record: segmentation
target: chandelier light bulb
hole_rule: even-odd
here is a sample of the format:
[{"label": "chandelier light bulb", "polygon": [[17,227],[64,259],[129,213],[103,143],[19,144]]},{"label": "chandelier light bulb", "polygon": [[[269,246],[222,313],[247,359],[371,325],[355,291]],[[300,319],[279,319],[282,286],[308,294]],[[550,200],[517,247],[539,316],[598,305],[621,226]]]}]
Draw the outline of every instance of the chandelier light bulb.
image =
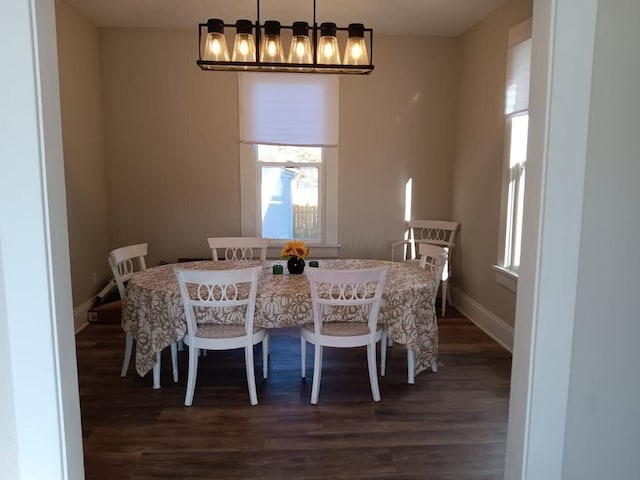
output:
[{"label": "chandelier light bulb", "polygon": [[280,34],[280,22],[276,21],[266,21],[264,25],[264,32],[265,30],[264,40],[260,54],[260,61],[267,62],[284,63],[284,58]]},{"label": "chandelier light bulb", "polygon": [[330,58],[332,57],[335,50],[334,46],[330,43],[328,42],[324,44],[323,49],[323,54],[326,58]]},{"label": "chandelier light bulb", "polygon": [[344,59],[344,63],[348,65],[367,65],[369,62],[368,55],[364,38],[364,25],[359,23],[351,23],[348,28],[349,36],[346,47]]},{"label": "chandelier light bulb", "polygon": [[229,53],[227,47],[226,40],[224,36],[224,22],[219,19],[209,19],[207,23],[207,35],[204,48],[203,57],[205,60],[216,61],[229,61]]},{"label": "chandelier light bulb", "polygon": [[243,38],[239,39],[239,45],[238,49],[239,53],[243,56],[247,55],[249,51],[248,41],[246,38]]},{"label": "chandelier light bulb", "polygon": [[232,56],[232,61],[237,62],[256,62],[255,45],[254,38],[252,32],[253,26],[250,20],[238,20],[236,23],[236,34]]},{"label": "chandelier light bulb", "polygon": [[310,39],[308,34],[309,26],[307,22],[293,22],[293,35],[288,57],[288,63],[309,64],[313,62]]},{"label": "chandelier light bulb", "polygon": [[318,51],[317,60],[319,64],[340,64],[341,62],[336,34],[337,28],[335,23],[327,22],[321,24],[320,31],[321,29],[321,36],[318,45]]}]

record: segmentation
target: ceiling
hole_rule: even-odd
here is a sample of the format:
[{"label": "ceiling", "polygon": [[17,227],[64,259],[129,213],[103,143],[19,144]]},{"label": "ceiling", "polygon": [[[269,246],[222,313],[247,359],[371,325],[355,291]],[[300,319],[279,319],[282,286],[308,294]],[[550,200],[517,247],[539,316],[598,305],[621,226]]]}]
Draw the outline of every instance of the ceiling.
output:
[{"label": "ceiling", "polygon": [[[331,21],[342,27],[354,22],[364,23],[366,27],[373,28],[375,33],[419,35],[434,35],[457,36],[502,5],[506,0],[318,0],[316,6],[316,22]],[[256,2],[252,0],[57,0],[66,2],[101,27],[184,28],[197,28],[197,23],[204,23],[209,18],[221,18],[227,23],[233,23],[240,18],[256,21]],[[313,0],[263,0],[260,4],[260,22],[270,19],[278,20],[284,25],[291,25],[296,19],[313,23]]]}]

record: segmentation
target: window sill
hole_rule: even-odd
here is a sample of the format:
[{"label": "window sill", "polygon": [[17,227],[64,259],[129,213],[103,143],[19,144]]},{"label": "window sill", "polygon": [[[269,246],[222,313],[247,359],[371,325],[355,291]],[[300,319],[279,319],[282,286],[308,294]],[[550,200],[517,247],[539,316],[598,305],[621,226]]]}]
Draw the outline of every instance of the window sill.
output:
[{"label": "window sill", "polygon": [[[304,243],[309,247],[310,251],[309,258],[337,258],[340,245],[310,243],[309,241]],[[272,240],[269,244],[268,251],[268,258],[280,258],[280,253],[282,249],[287,242],[285,241]]]},{"label": "window sill", "polygon": [[496,273],[496,282],[506,288],[517,294],[518,274],[515,272],[507,269],[498,265],[493,265],[492,268]]}]

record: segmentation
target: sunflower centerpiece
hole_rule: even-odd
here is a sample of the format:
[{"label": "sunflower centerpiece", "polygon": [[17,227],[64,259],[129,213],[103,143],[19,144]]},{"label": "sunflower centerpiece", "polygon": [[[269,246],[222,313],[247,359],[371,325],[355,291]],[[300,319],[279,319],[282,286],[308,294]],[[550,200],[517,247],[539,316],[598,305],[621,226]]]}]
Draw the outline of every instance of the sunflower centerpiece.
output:
[{"label": "sunflower centerpiece", "polygon": [[290,274],[299,274],[303,273],[305,265],[305,259],[311,250],[301,241],[289,241],[283,248],[281,252],[281,258],[287,259],[287,268]]}]

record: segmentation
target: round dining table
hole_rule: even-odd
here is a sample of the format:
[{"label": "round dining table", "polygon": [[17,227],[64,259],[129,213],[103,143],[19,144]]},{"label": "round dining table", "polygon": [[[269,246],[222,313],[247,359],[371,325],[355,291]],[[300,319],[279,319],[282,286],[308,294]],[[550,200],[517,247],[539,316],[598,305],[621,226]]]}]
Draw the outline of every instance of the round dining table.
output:
[{"label": "round dining table", "polygon": [[[246,260],[200,261],[163,265],[135,273],[128,283],[123,301],[122,326],[125,332],[133,336],[136,341],[135,363],[137,372],[142,376],[151,371],[156,361],[156,354],[171,344],[183,338],[186,333],[186,321],[180,293],[175,273],[176,269],[212,270],[246,268],[261,265],[262,269],[258,282],[255,313],[255,326],[273,328],[293,327],[313,322],[313,318],[310,289],[306,274],[287,274],[286,261],[278,260]],[[380,318],[394,344],[401,344],[415,353],[415,375],[435,364],[438,348],[438,332],[434,300],[433,273],[419,267],[418,262],[398,262],[364,259],[319,259],[319,268],[342,269],[359,269],[379,267],[389,267],[380,309]],[[273,273],[273,265],[283,265],[285,273],[277,275]]]}]

